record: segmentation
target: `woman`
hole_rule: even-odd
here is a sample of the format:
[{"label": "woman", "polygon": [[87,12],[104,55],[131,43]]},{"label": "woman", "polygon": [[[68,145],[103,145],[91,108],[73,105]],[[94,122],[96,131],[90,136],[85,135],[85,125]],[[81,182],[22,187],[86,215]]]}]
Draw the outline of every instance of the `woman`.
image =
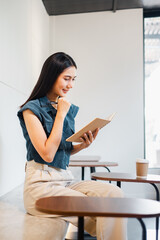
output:
[{"label": "woman", "polygon": [[[113,185],[94,181],[82,181],[77,183],[73,183],[73,176],[68,168],[70,155],[78,152],[90,146],[95,139],[98,133],[98,128],[94,133],[90,132],[85,133],[81,139],[82,143],[75,145],[64,140],[74,133],[74,119],[78,111],[78,107],[69,103],[66,97],[68,91],[72,89],[76,76],[77,67],[73,59],[68,55],[62,52],[58,52],[50,56],[44,63],[39,79],[27,101],[21,107],[18,114],[24,137],[26,140],[27,155],[26,174],[24,186],[24,205],[27,212],[33,215],[47,217],[57,217],[56,215],[46,214],[38,211],[35,207],[36,200],[42,197],[53,196],[85,196],[122,197],[123,193],[119,188]],[[97,240],[122,240],[126,239],[125,232],[124,220],[117,218],[95,218],[85,217],[85,230],[93,236],[97,236]],[[65,227],[67,221],[77,226],[77,217],[61,217],[63,224],[61,233],[57,233],[54,239],[61,240],[65,235]]]}]

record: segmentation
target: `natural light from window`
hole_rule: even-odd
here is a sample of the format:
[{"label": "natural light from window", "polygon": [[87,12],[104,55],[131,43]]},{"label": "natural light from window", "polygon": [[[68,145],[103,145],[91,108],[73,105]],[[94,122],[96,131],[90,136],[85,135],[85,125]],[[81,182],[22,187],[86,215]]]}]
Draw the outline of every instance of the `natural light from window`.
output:
[{"label": "natural light from window", "polygon": [[145,149],[146,157],[150,162],[152,166],[160,166],[160,17],[153,18],[145,18],[144,22],[145,36]]}]

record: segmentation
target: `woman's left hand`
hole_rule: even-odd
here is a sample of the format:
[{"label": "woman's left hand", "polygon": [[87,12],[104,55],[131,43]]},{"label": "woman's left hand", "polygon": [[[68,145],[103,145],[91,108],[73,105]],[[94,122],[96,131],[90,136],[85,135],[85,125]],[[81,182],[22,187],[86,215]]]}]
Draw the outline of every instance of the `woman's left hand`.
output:
[{"label": "woman's left hand", "polygon": [[81,146],[82,148],[86,148],[90,146],[90,145],[95,139],[99,131],[99,128],[97,128],[93,133],[90,131],[87,132],[82,135],[84,136],[79,139],[82,141]]}]

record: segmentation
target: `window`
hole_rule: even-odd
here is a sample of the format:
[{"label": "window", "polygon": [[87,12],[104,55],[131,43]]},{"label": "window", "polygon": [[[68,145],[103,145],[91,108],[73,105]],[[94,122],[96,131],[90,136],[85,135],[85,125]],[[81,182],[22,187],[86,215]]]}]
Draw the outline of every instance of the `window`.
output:
[{"label": "window", "polygon": [[153,17],[149,18],[144,18],[144,40],[145,62],[145,154],[146,158],[150,160],[152,166],[160,166],[160,17]]}]

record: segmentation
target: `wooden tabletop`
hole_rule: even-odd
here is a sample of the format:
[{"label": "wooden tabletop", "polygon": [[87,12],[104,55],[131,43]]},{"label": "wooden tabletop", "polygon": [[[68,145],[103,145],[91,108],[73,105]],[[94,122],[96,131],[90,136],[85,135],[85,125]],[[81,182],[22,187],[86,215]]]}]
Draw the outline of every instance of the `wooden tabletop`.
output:
[{"label": "wooden tabletop", "polygon": [[70,167],[105,167],[114,166],[118,166],[118,163],[116,162],[106,162],[96,161],[98,162],[94,161],[93,162],[91,161],[76,161],[72,162],[72,160],[69,164]]},{"label": "wooden tabletop", "polygon": [[57,196],[53,197],[48,197],[39,199],[36,203],[36,208],[43,212],[67,216],[94,216],[117,217],[134,217],[138,218],[153,217],[160,216],[160,203],[156,201],[152,200],[145,199],[127,198],[115,198],[93,197],[88,197],[66,196]]},{"label": "wooden tabletop", "polygon": [[70,161],[93,161],[91,160],[95,161],[99,161],[101,158],[101,156],[97,155],[71,155],[70,157]]},{"label": "wooden tabletop", "polygon": [[102,172],[95,172],[97,173],[92,173],[91,176],[92,179],[106,180],[111,181],[129,182],[133,182],[150,183],[160,183],[160,175],[148,175],[147,178],[140,178],[133,174],[125,173]]}]

